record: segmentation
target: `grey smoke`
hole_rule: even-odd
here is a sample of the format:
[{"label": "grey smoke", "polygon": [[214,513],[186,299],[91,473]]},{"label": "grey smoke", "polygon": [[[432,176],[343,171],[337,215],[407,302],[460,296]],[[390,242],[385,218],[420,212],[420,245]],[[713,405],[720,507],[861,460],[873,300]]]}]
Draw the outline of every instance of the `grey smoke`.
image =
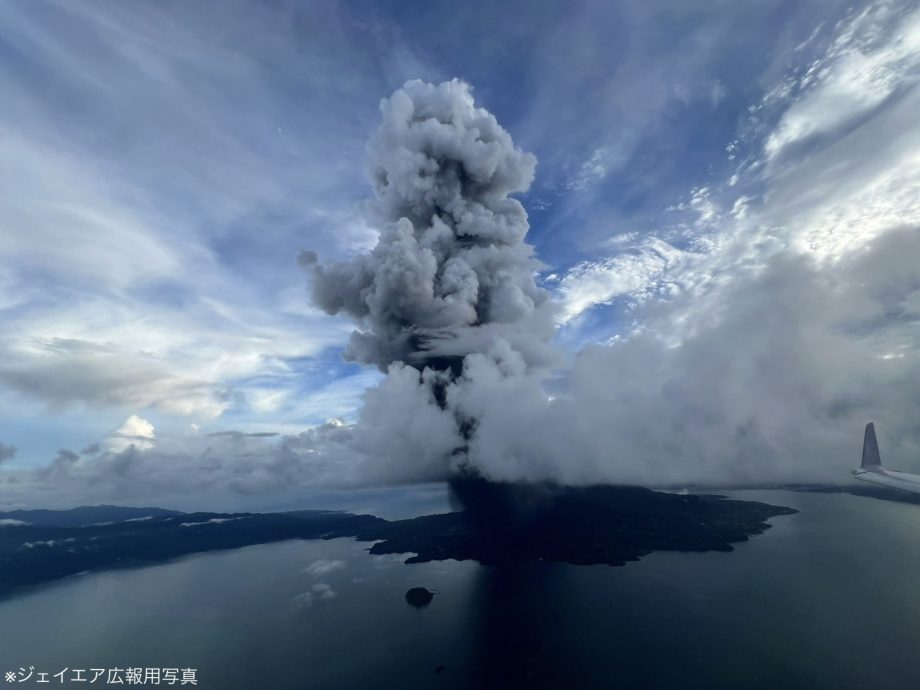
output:
[{"label": "grey smoke", "polygon": [[450,468],[467,465],[466,444],[479,421],[458,406],[448,406],[449,395],[461,375],[470,381],[469,356],[499,348],[513,353],[516,362],[527,371],[539,372],[559,359],[549,343],[553,333],[553,305],[533,277],[541,267],[525,238],[530,225],[521,202],[509,195],[526,191],[533,179],[537,159],[519,149],[490,113],[475,105],[469,85],[455,79],[437,86],[412,80],[381,103],[382,123],[369,142],[369,170],[376,197],[370,211],[381,226],[378,243],[371,252],[346,261],[321,264],[315,252],[303,251],[298,259],[309,275],[312,301],[328,313],[349,315],[358,325],[345,352],[346,359],[376,365],[389,376],[379,388],[369,391],[349,448],[364,458],[362,474],[374,476],[386,467],[386,479],[443,478]]},{"label": "grey smoke", "polygon": [[17,449],[15,446],[0,443],[0,464],[7,460],[12,459],[16,455]]},{"label": "grey smoke", "polygon": [[372,252],[345,261],[322,264],[314,252],[301,252],[300,263],[310,272],[312,301],[330,314],[346,314],[359,323],[344,356],[351,360],[378,365],[383,371],[394,362],[444,369],[438,358],[457,358],[482,349],[497,338],[508,339],[533,364],[544,363],[551,354],[545,344],[553,333],[548,295],[534,283],[534,273],[540,267],[525,239],[529,226],[523,204],[509,195],[528,190],[537,163],[533,155],[521,151],[489,112],[475,106],[469,85],[454,79],[436,86],[412,80],[381,103],[382,122],[369,144],[369,171],[377,198],[372,211],[381,225],[379,240]]}]

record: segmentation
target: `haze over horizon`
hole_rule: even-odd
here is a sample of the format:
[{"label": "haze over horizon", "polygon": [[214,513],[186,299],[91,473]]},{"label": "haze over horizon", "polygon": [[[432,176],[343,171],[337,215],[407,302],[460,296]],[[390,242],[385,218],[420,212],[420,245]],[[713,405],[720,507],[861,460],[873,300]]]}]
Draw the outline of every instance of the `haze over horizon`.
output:
[{"label": "haze over horizon", "polygon": [[[0,82],[7,106],[0,115],[3,194],[0,210],[0,509],[115,501],[191,507],[267,504],[323,487],[374,486],[444,477],[464,446],[463,459],[489,478],[662,485],[844,480],[857,461],[863,424],[876,420],[885,462],[920,471],[920,394],[917,389],[920,305],[920,10],[908,2],[843,3],[830,1],[808,5],[769,1],[756,6],[580,3],[498,14],[489,4],[436,4],[409,12],[361,2],[271,7],[249,2],[152,5],[37,3],[0,6]],[[431,256],[406,244],[413,228],[433,227],[443,199],[419,212],[419,180],[451,171],[465,181],[456,201],[497,212],[498,221],[474,216],[466,230],[459,212]],[[420,327],[450,332],[433,354],[473,356],[440,402],[407,335]],[[471,261],[466,238],[477,234],[502,260]],[[403,134],[435,110],[442,126],[416,140]],[[375,172],[406,178],[393,199]],[[443,145],[433,170],[411,156]],[[296,257],[313,276],[313,307]],[[421,258],[410,282],[400,261]]]}]

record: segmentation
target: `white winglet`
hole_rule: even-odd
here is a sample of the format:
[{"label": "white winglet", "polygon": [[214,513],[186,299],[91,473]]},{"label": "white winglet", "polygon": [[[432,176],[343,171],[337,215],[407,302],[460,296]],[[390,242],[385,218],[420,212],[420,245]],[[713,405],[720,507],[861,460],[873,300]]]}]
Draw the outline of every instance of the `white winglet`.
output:
[{"label": "white winglet", "polygon": [[861,467],[862,469],[881,468],[880,455],[875,432],[874,423],[870,422],[865,426],[864,442],[863,446]]},{"label": "white winglet", "polygon": [[920,475],[888,470],[884,469],[881,464],[879,450],[875,430],[873,423],[868,423],[865,429],[861,467],[852,472],[857,479],[882,486],[899,489],[915,493],[920,493]]}]

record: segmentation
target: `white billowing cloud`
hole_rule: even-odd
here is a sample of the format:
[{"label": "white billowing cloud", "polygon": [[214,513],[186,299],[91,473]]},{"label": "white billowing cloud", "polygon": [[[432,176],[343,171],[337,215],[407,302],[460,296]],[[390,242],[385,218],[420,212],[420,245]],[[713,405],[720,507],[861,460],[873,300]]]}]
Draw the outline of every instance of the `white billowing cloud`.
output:
[{"label": "white billowing cloud", "polygon": [[[644,330],[611,346],[590,346],[576,356],[566,393],[549,397],[538,383],[516,366],[509,351],[468,358],[468,374],[477,385],[458,384],[454,403],[480,420],[469,451],[475,466],[494,479],[548,479],[576,484],[602,481],[662,484],[694,483],[707,484],[776,481],[842,481],[857,458],[862,425],[874,418],[885,431],[890,455],[898,458],[920,450],[916,428],[917,394],[910,382],[920,373],[919,320],[907,312],[920,284],[920,235],[916,231],[890,232],[870,249],[845,259],[834,272],[820,269],[808,257],[782,248],[761,256],[764,264],[738,269],[729,283],[714,283],[690,297],[681,297],[646,321]],[[709,314],[709,324],[680,318],[685,310],[694,315],[701,308]],[[904,357],[879,359],[894,350]],[[885,317],[893,312],[904,316],[893,320]]]},{"label": "white billowing cloud", "polygon": [[450,412],[439,406],[435,396],[441,375],[427,368],[422,372],[408,366],[393,364],[382,384],[365,392],[364,403],[354,428],[339,428],[340,433],[350,432],[350,450],[359,454],[361,461],[358,475],[369,481],[412,481],[437,479],[445,476],[452,452],[462,444],[462,438],[455,418]]},{"label": "white billowing cloud", "polygon": [[156,439],[154,426],[147,420],[132,413],[122,425],[112,432],[108,439],[108,449],[115,453],[121,452],[132,446],[140,450],[147,450],[153,447]]},{"label": "white billowing cloud", "polygon": [[132,414],[125,421],[112,435],[118,435],[129,438],[134,437],[149,439],[155,438],[155,430],[153,424],[146,420],[136,415]]},{"label": "white billowing cloud", "polygon": [[[156,433],[142,418],[130,419],[105,444],[94,444],[79,453],[64,448],[49,465],[36,469],[8,470],[0,476],[2,491],[0,510],[29,506],[72,506],[90,502],[147,500],[200,509],[201,504],[224,506],[243,497],[302,493],[304,489],[350,487],[441,479],[447,473],[452,452],[462,441],[454,415],[436,405],[431,384],[433,373],[394,363],[381,384],[364,392],[364,400],[356,422],[350,425],[336,419],[295,434],[232,431],[173,435]],[[190,497],[197,503],[189,507]]]}]

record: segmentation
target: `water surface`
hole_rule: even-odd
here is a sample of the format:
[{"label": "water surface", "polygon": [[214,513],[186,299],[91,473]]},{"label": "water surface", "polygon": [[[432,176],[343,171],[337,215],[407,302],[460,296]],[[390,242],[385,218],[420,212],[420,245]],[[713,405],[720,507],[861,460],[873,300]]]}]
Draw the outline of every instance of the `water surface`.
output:
[{"label": "water surface", "polygon": [[[772,519],[773,528],[727,553],[656,553],[621,568],[540,563],[498,568],[452,561],[405,566],[399,557],[373,557],[351,539],[285,542],[184,558],[159,566],[79,576],[0,602],[0,672],[22,666],[55,672],[67,667],[194,667],[202,688],[457,688],[466,687],[653,688],[920,688],[920,506],[847,495],[738,491],[732,496],[795,507],[800,513]],[[387,517],[447,508],[443,494],[406,495],[403,514],[390,494],[387,498]],[[406,605],[404,591],[417,584],[439,591],[430,607],[418,610]],[[375,510],[364,495],[341,508]]]}]

